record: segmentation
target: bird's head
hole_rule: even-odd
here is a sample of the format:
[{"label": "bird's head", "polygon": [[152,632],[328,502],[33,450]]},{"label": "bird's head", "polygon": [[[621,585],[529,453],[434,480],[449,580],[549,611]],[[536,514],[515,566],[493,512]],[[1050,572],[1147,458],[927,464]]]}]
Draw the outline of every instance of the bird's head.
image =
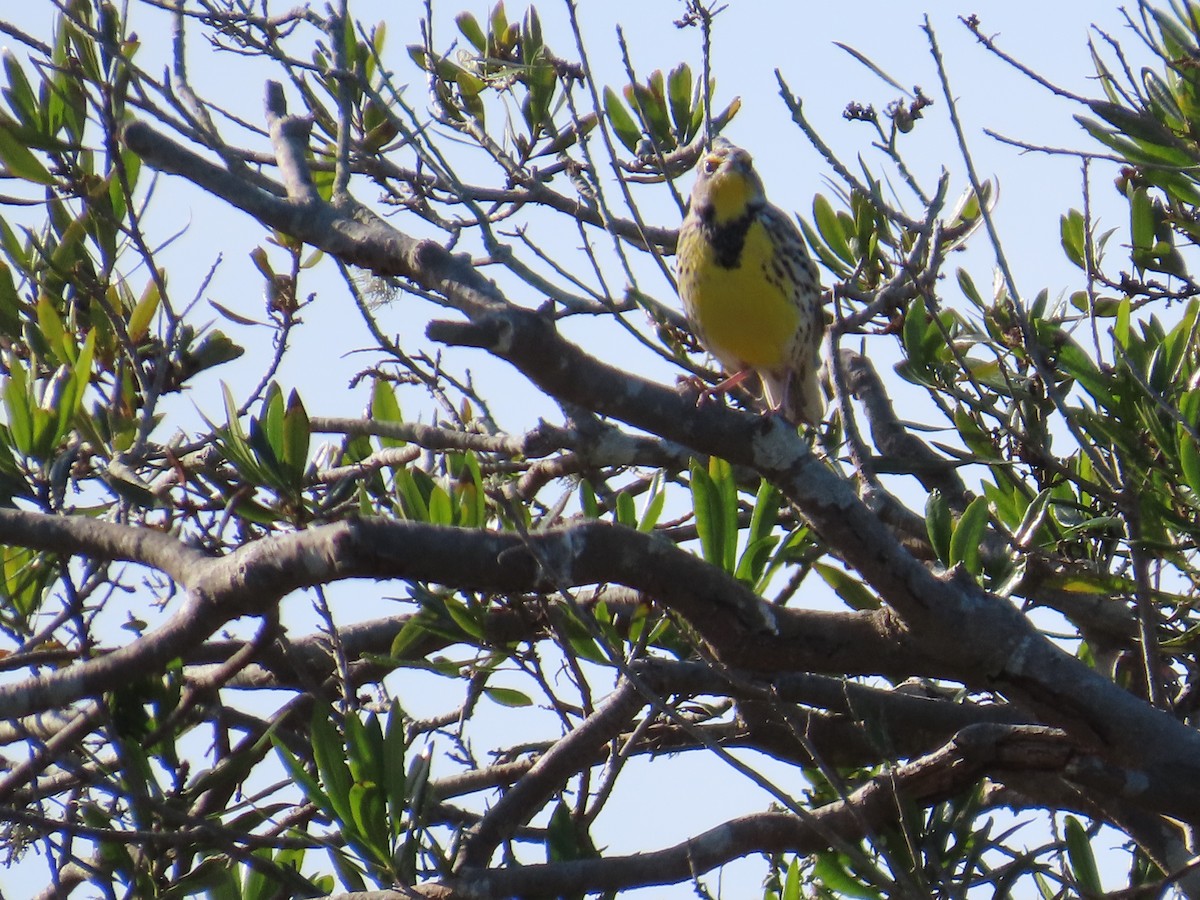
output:
[{"label": "bird's head", "polygon": [[762,181],[754,169],[752,158],[748,152],[723,138],[717,138],[709,151],[702,156],[697,167],[697,178],[691,194],[691,207],[701,216],[718,224],[736,219],[746,214],[747,210],[765,203],[765,194]]}]

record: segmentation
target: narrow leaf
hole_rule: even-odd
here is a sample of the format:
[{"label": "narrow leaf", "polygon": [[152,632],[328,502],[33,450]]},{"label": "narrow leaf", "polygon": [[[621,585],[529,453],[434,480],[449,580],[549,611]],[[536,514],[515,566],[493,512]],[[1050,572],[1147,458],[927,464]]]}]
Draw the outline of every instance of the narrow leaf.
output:
[{"label": "narrow leaf", "polygon": [[980,550],[988,523],[989,511],[988,500],[984,497],[978,497],[969,504],[954,530],[949,547],[949,565],[960,563],[973,575],[978,575],[981,570]]},{"label": "narrow leaf", "polygon": [[879,609],[881,604],[878,597],[861,582],[840,568],[823,563],[814,563],[814,569],[826,583],[851,608],[858,611]]},{"label": "narrow leaf", "polygon": [[55,178],[27,148],[25,144],[16,135],[9,122],[0,117],[0,160],[8,174],[24,180],[44,185],[55,185]]},{"label": "narrow leaf", "polygon": [[533,702],[529,696],[518,690],[499,687],[486,687],[483,692],[494,702],[504,707],[516,708],[532,706]]},{"label": "narrow leaf", "polygon": [[620,141],[630,153],[636,153],[641,139],[641,131],[616,93],[610,87],[605,87],[603,94],[604,98],[604,111],[614,132]]},{"label": "narrow leaf", "polygon": [[1096,862],[1086,831],[1076,816],[1066,816],[1064,833],[1071,870],[1077,885],[1085,896],[1101,896],[1103,892]]},{"label": "narrow leaf", "polygon": [[720,511],[720,496],[708,472],[697,463],[693,463],[691,470],[691,484],[697,531],[701,546],[702,554],[705,560],[719,566],[723,556],[723,518]]},{"label": "narrow leaf", "polygon": [[911,93],[863,54],[850,46],[838,41],[833,41],[834,45],[844,50],[886,83],[906,96],[911,96]]}]

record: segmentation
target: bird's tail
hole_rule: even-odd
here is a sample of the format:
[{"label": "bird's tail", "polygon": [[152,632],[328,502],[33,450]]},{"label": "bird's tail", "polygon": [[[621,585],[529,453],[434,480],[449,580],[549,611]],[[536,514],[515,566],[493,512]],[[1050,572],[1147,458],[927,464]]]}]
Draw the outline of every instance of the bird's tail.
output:
[{"label": "bird's tail", "polygon": [[765,398],[770,409],[783,414],[791,423],[818,426],[823,418],[825,406],[824,398],[820,385],[819,362],[814,360],[811,364],[788,370],[778,376],[763,372],[762,381]]}]

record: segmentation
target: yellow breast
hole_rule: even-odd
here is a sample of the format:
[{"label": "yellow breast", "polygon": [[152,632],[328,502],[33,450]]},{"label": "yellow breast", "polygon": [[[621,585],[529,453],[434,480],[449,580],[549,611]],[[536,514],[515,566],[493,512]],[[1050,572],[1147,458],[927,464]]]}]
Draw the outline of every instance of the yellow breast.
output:
[{"label": "yellow breast", "polygon": [[680,273],[680,292],[690,317],[710,352],[731,372],[747,367],[764,370],[785,367],[789,362],[789,348],[798,325],[800,313],[784,270],[777,259],[772,241],[761,223],[756,221],[750,225],[738,266],[727,268],[716,264],[712,247],[697,232],[680,251],[690,262]]}]

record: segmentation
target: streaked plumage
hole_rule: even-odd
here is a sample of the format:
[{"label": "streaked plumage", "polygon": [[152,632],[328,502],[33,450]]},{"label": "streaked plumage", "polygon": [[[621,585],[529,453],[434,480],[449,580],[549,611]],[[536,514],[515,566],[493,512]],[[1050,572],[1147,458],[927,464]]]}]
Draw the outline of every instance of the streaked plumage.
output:
[{"label": "streaked plumage", "polygon": [[753,372],[760,377],[768,408],[798,423],[818,424],[824,407],[818,376],[824,321],[818,272],[794,223],[786,213],[767,202],[763,185],[747,152],[719,137],[698,164],[696,181],[678,239],[676,269],[679,292],[692,327],[701,343],[719,362],[730,377],[715,390],[728,390]]}]

